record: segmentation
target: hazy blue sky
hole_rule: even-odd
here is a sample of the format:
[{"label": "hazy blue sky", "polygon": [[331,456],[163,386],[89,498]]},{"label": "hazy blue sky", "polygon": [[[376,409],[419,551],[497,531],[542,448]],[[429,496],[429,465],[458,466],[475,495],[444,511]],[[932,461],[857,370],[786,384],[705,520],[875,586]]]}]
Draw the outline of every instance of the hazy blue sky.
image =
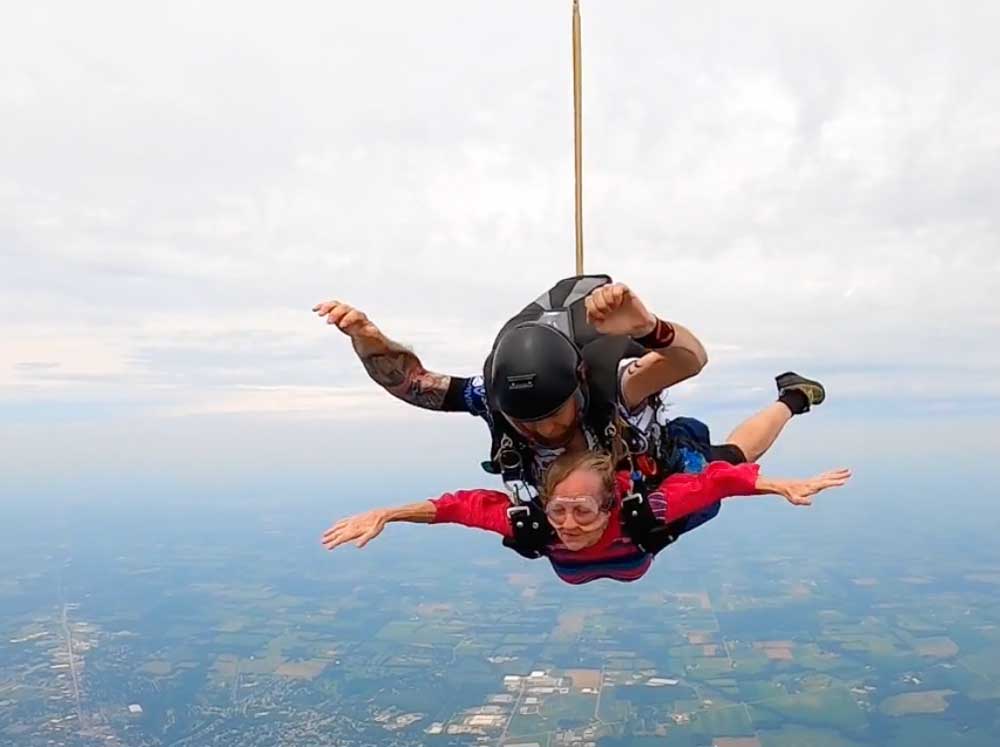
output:
[{"label": "hazy blue sky", "polygon": [[[0,470],[0,501],[52,490],[70,493],[177,483],[220,491],[302,477],[302,485],[348,486],[362,469],[398,486],[415,469],[422,489],[472,478],[487,441],[473,419],[416,413],[382,395],[365,377],[345,340],[310,316],[311,304],[334,296],[354,302],[439,371],[475,371],[499,322],[551,282],[573,270],[570,1],[392,3],[61,3],[40,1],[8,8],[0,32]],[[700,378],[671,392],[679,412],[704,415],[719,433],[771,396],[773,375],[792,367],[828,382],[830,402],[794,428],[774,456],[782,469],[854,463],[934,466],[960,457],[972,464],[996,452],[992,431],[1000,412],[1000,114],[1000,5],[989,2],[716,3],[584,0],[587,269],[628,282],[661,316],[685,323],[705,339],[712,362]]]}]

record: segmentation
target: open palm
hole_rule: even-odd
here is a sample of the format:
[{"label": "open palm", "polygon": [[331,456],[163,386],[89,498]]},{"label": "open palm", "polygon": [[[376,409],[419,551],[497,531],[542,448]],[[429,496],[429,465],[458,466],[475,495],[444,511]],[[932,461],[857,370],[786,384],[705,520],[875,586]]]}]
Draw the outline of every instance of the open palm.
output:
[{"label": "open palm", "polygon": [[785,485],[785,498],[794,505],[812,505],[812,496],[826,489],[841,486],[847,483],[851,477],[851,473],[849,469],[830,470],[809,479],[788,481]]},{"label": "open palm", "polygon": [[353,541],[356,546],[361,548],[381,533],[387,522],[386,512],[379,510],[374,510],[343,519],[335,523],[324,533],[321,542],[328,550],[332,550],[341,545]]}]

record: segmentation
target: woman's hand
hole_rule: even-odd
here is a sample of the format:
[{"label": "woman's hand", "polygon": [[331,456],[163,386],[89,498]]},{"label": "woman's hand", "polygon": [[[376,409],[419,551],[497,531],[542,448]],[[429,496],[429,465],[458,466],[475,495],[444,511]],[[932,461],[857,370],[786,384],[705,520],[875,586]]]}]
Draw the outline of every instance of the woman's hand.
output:
[{"label": "woman's hand", "polygon": [[777,492],[785,497],[788,502],[794,505],[812,505],[812,496],[828,488],[843,486],[849,481],[851,474],[850,469],[840,469],[825,472],[812,478],[800,480],[784,480],[776,481]]},{"label": "woman's hand", "polygon": [[360,549],[382,532],[388,520],[388,512],[383,509],[377,509],[340,520],[329,528],[322,537],[322,544],[329,550],[351,541]]}]

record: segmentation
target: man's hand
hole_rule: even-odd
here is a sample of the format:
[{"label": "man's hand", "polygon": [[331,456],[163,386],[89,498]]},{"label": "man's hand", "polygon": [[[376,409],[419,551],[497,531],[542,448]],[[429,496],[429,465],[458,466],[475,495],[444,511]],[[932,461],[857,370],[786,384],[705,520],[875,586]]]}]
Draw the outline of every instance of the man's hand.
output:
[{"label": "man's hand", "polygon": [[413,352],[386,337],[378,327],[361,311],[343,302],[334,300],[314,305],[313,311],[350,338],[354,349],[372,380],[391,394],[405,402],[425,409],[442,410],[451,382],[452,377],[427,371]]},{"label": "man's hand", "polygon": [[388,520],[388,512],[380,509],[370,511],[340,520],[329,528],[324,534],[321,541],[328,551],[351,541],[360,549],[382,532]]},{"label": "man's hand", "polygon": [[787,480],[777,481],[780,490],[778,492],[786,498],[792,505],[805,506],[813,505],[812,496],[828,488],[843,486],[849,481],[851,474],[850,469],[839,469],[826,472],[814,477],[802,480]]},{"label": "man's hand", "polygon": [[360,356],[378,354],[386,352],[390,346],[389,342],[375,324],[371,322],[363,312],[348,304],[335,300],[315,305],[313,310],[317,315],[326,319],[327,324],[334,325],[352,340],[353,345]]},{"label": "man's hand", "polygon": [[587,319],[601,334],[624,335],[636,338],[642,337],[652,332],[656,326],[656,318],[646,308],[640,299],[624,284],[616,283],[597,287],[585,300]]},{"label": "man's hand", "polygon": [[345,303],[335,300],[315,305],[312,310],[321,317],[325,317],[327,324],[336,325],[340,331],[352,338],[370,336],[376,336],[381,334],[377,327],[373,324],[363,312]]}]

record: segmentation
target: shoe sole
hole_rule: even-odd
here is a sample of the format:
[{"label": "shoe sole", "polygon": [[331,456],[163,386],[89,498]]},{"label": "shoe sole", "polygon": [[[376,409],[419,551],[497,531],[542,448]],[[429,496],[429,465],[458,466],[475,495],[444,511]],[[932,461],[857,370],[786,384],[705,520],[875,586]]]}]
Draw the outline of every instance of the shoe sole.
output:
[{"label": "shoe sole", "polygon": [[[788,372],[777,377],[776,380],[778,384],[779,394],[785,391],[792,389],[802,391],[807,397],[811,406],[817,406],[823,403],[825,399],[825,388],[818,382],[806,379],[792,372]],[[789,379],[787,383],[783,383],[782,379]]]}]

